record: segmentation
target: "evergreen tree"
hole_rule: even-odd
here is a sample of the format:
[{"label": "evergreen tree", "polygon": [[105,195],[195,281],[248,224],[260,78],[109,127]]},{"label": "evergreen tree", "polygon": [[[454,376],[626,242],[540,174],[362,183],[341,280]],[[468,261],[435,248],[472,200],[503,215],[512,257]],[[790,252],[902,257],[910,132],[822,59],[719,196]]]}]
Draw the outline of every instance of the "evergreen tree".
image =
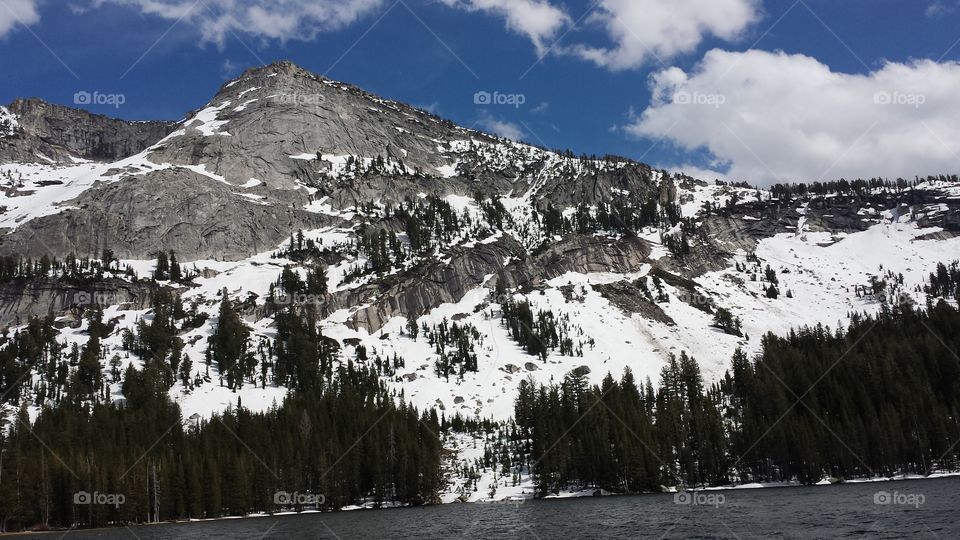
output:
[{"label": "evergreen tree", "polygon": [[169,279],[172,281],[177,282],[182,279],[181,269],[179,264],[173,251],[169,251]]},{"label": "evergreen tree", "polygon": [[154,274],[154,279],[161,281],[169,279],[170,265],[168,257],[166,252],[162,251],[158,253]]},{"label": "evergreen tree", "polygon": [[225,377],[227,386],[232,389],[238,389],[242,386],[245,379],[252,377],[252,371],[256,361],[248,351],[249,330],[240,317],[224,288],[217,324],[213,334],[209,339],[209,345],[211,357],[218,367],[222,384]]}]

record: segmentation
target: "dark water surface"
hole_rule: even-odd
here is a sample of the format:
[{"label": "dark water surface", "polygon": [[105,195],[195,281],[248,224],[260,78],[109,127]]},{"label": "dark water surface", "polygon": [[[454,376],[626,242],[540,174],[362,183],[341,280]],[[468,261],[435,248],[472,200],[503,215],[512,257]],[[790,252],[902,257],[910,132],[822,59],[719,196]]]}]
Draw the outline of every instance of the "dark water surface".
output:
[{"label": "dark water surface", "polygon": [[[64,537],[69,540],[113,538],[168,539],[316,539],[511,538],[524,539],[613,538],[924,538],[960,539],[960,477],[861,484],[700,492],[693,501],[670,494],[536,501],[514,504],[460,504],[429,507],[265,517],[86,531],[71,531]],[[32,538],[60,538],[62,532],[28,536]]]}]

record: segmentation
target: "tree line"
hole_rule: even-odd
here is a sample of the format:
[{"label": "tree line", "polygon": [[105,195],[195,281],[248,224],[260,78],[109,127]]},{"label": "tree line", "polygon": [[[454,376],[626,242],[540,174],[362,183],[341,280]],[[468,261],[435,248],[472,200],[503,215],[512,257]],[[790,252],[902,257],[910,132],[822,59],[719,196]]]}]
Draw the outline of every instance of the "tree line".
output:
[{"label": "tree line", "polygon": [[843,478],[882,476],[957,468],[960,452],[954,444],[960,437],[960,363],[955,355],[960,348],[960,310],[943,300],[923,311],[904,304],[886,307],[876,316],[853,314],[848,328],[806,327],[781,337],[764,335],[760,352],[752,359],[738,349],[728,372],[716,384],[706,385],[696,361],[683,352],[664,366],[658,383],[636,381],[628,369],[619,381],[608,375],[599,386],[589,386],[582,373],[570,373],[561,383],[547,386],[522,381],[515,405],[516,424],[514,437],[519,454],[513,461],[531,467],[541,496],[566,489],[591,487],[621,493],[661,490],[664,485],[711,486],[753,482],[792,481],[811,484],[826,477]]},{"label": "tree line", "polygon": [[169,400],[157,370],[138,370],[126,376],[124,403],[81,404],[67,401],[42,408],[33,424],[23,407],[0,437],[0,523],[7,532],[32,527],[88,527],[239,515],[260,511],[299,510],[306,508],[333,509],[359,503],[420,505],[434,501],[440,483],[440,425],[435,413],[421,413],[389,393],[375,371],[351,363],[339,367],[330,383],[295,392],[280,405],[258,414],[245,409],[238,397],[237,405],[207,420],[182,418],[179,407]]}]

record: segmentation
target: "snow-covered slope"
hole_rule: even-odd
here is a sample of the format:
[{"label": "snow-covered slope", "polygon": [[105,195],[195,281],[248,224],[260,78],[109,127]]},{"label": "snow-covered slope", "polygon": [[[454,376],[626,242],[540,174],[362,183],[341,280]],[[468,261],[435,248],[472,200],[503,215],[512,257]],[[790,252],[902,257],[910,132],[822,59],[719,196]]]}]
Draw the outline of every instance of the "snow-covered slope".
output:
[{"label": "snow-covered slope", "polygon": [[[149,147],[120,161],[22,162],[0,164],[0,226],[6,255],[99,257],[109,247],[140,277],[152,275],[155,250],[174,250],[194,276],[186,283],[163,282],[203,324],[182,330],[183,354],[193,362],[188,387],[178,377],[168,392],[182,406],[184,417],[208,416],[242,401],[244,407],[260,411],[282,401],[288,391],[268,378],[233,391],[220,383],[219,366],[204,362],[224,295],[244,306],[252,350],[277,338],[276,311],[267,301],[285,267],[303,276],[318,270],[326,277],[327,292],[304,301],[317,309],[319,330],[340,345],[339,362],[403,359],[382,380],[408,403],[452,414],[505,420],[512,416],[519,381],[557,382],[576,369],[595,382],[630,368],[638,379],[657,377],[670,356],[685,352],[699,361],[708,379],[721,377],[737,347],[756,352],[762,334],[821,323],[834,328],[847,322],[850,313],[875,311],[906,294],[923,303],[923,281],[938,263],[960,259],[957,219],[960,185],[954,180],[932,180],[902,189],[882,188],[779,200],[769,191],[725,185],[710,185],[619,158],[577,157],[471,131],[415,109],[306,72],[286,63],[258,68],[225,85],[214,99]],[[145,362],[124,347],[124,334],[156,314],[139,306],[107,304],[103,318],[117,323],[101,344],[111,400],[122,400],[122,386],[111,373]],[[529,353],[511,334],[503,314],[510,305],[526,304],[548,316],[569,346],[550,348],[544,356]],[[425,335],[453,325],[467,329],[477,369],[441,375],[435,364],[448,350]],[[59,305],[62,345],[82,347],[89,336],[81,305]],[[298,258],[288,252],[299,229],[320,253]],[[740,322],[739,333],[714,326],[720,307]],[[196,200],[223,202],[216,216],[205,215]],[[415,246],[415,231],[440,240],[431,246]],[[360,246],[381,239],[383,250]],[[33,386],[43,385],[43,374],[35,373]],[[778,297],[768,297],[774,276]]]},{"label": "snow-covered slope", "polygon": [[19,127],[16,115],[10,112],[6,107],[0,106],[0,137],[3,137],[13,135]]},{"label": "snow-covered slope", "polygon": [[[475,416],[505,420],[512,416],[518,381],[529,377],[538,382],[559,383],[568,372],[586,366],[591,381],[597,383],[609,372],[618,377],[628,366],[638,378],[656,379],[668,357],[684,351],[698,359],[710,380],[722,376],[736,347],[755,352],[764,332],[783,334],[793,328],[821,323],[831,327],[846,324],[849,313],[878,311],[884,298],[856,292],[889,272],[904,277],[899,289],[922,304],[924,295],[917,291],[938,262],[960,258],[960,236],[942,240],[927,239],[940,228],[922,228],[908,218],[895,221],[888,214],[864,231],[848,233],[811,232],[801,229],[760,240],[754,253],[731,253],[726,267],[694,277],[696,296],[681,284],[661,280],[655,303],[663,316],[626,312],[603,294],[605,286],[648,278],[652,289],[658,261],[654,258],[626,273],[567,273],[544,282],[534,289],[509,292],[509,298],[529,301],[535,310],[549,310],[559,318],[569,318],[569,334],[575,344],[575,354],[550,353],[545,360],[527,353],[510,337],[501,317],[503,297],[495,297],[493,274],[457,302],[442,304],[416,319],[418,326],[434,327],[445,322],[474,327],[479,370],[447,378],[435,373],[436,350],[424,336],[410,337],[406,317],[394,317],[374,331],[348,324],[353,308],[335,310],[318,325],[324,335],[343,343],[342,360],[354,359],[359,345],[365,348],[368,359],[402,357],[406,365],[384,380],[417,407],[437,407],[447,415]],[[261,306],[284,266],[297,263],[270,255],[271,251],[239,262],[196,261],[187,265],[211,277],[197,276],[195,286],[182,289],[182,301],[209,315],[206,324],[181,336],[187,346],[183,352],[193,360],[195,378],[210,381],[188,391],[178,381],[169,393],[181,403],[185,416],[207,416],[242,401],[245,407],[263,410],[282,400],[287,391],[272,384],[264,388],[251,384],[236,393],[219,384],[217,366],[205,366],[206,339],[215,328],[222,289],[239,303],[253,294]],[[152,316],[148,310],[127,311],[113,305],[103,317],[120,321],[113,335],[104,341],[107,359],[118,353],[127,362],[140,362],[121,349],[122,329],[131,329],[139,318]],[[730,335],[713,326],[713,315],[702,309],[704,305],[721,306],[741,319],[744,337]],[[353,230],[330,227],[304,232],[305,236],[332,245],[350,240]],[[781,293],[777,299],[766,298],[767,283],[751,278],[768,265],[776,272]],[[257,338],[276,338],[271,317],[247,319]],[[358,258],[329,269],[331,290],[356,288],[340,284],[344,270],[364,259]],[[64,343],[82,345],[86,338],[84,326],[62,333]],[[152,270],[153,262],[124,260],[144,276]],[[120,385],[113,385],[111,395],[121,398]]]}]

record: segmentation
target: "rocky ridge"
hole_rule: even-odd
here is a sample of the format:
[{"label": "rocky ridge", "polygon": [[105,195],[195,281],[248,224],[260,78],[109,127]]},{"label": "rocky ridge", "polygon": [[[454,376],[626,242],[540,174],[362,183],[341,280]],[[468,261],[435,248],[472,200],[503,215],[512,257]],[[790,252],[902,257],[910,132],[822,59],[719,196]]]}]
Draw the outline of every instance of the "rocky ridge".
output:
[{"label": "rocky ridge", "polygon": [[17,128],[0,137],[0,161],[37,161],[71,164],[76,159],[85,159],[99,161],[115,161],[137,154],[172,132],[176,123],[155,121],[131,122],[89,113],[82,110],[49,103],[39,99],[17,99],[4,109],[16,120]]}]

